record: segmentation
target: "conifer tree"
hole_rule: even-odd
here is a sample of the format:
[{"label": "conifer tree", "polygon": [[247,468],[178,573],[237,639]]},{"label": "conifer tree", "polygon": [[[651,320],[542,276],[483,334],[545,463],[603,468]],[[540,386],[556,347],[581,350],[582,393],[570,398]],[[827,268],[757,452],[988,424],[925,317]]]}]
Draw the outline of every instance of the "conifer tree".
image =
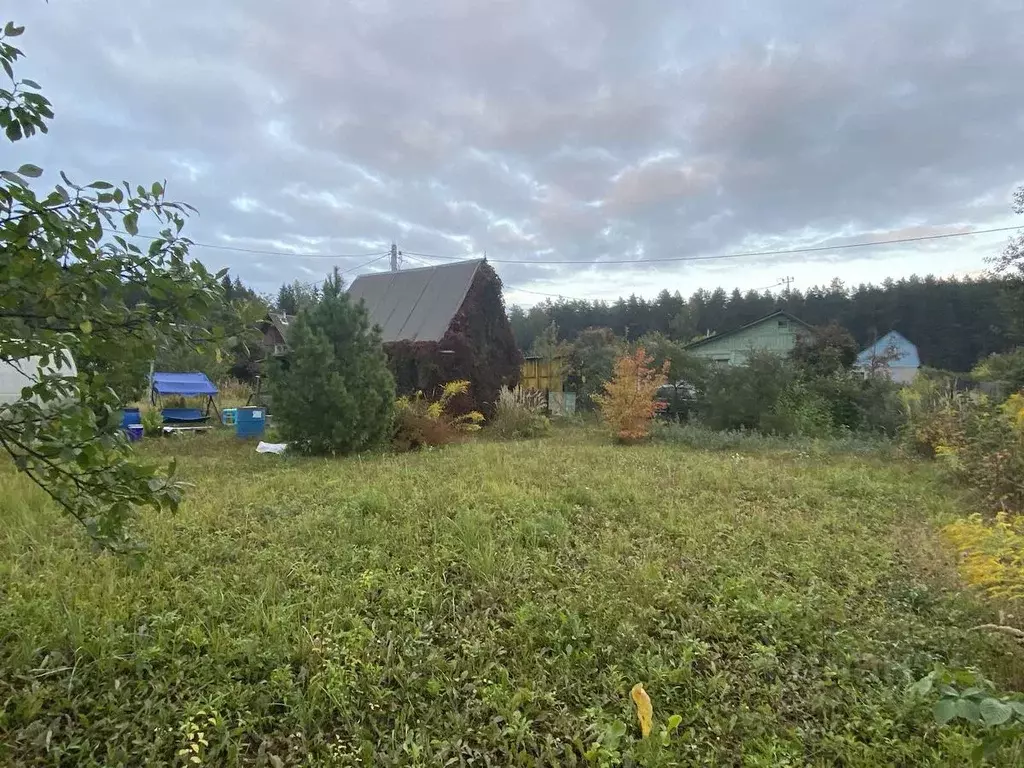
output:
[{"label": "conifer tree", "polygon": [[314,305],[300,310],[289,335],[289,354],[271,371],[270,384],[274,418],[283,439],[300,452],[311,454],[345,454],[377,446],[387,441],[391,434],[395,395],[395,387],[377,331],[371,327],[364,307],[352,303],[343,289],[340,276],[336,272],[324,285],[321,300]]}]

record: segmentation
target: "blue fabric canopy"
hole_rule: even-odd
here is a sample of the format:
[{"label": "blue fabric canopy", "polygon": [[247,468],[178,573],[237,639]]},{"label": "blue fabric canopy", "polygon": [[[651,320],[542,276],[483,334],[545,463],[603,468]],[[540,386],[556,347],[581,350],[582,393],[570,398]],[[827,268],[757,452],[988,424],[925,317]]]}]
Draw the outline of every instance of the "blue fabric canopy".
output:
[{"label": "blue fabric canopy", "polygon": [[199,372],[181,373],[154,372],[152,386],[154,391],[159,394],[174,394],[186,396],[205,395],[214,395],[218,393],[218,389],[205,374]]}]

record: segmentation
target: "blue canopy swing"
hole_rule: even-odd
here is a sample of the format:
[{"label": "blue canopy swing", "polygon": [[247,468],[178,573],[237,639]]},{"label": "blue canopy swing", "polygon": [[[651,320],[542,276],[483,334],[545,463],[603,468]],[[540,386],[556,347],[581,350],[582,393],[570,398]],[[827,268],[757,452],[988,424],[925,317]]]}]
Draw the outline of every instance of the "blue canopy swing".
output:
[{"label": "blue canopy swing", "polygon": [[211,406],[219,418],[220,413],[213,398],[219,391],[206,375],[200,372],[175,373],[167,372],[153,372],[151,382],[151,402],[157,406],[160,395],[207,396],[205,412],[197,408],[162,408],[161,412],[165,424],[193,425],[208,421]]}]

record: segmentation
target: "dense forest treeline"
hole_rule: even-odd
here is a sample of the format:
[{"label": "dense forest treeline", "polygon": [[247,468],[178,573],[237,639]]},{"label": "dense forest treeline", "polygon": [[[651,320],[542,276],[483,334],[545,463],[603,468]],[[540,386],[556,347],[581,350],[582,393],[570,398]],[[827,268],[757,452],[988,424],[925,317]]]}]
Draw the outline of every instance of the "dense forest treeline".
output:
[{"label": "dense forest treeline", "polygon": [[966,280],[911,277],[897,281],[887,280],[879,286],[863,284],[851,290],[835,279],[828,287],[779,293],[733,290],[731,294],[722,289],[697,291],[687,299],[664,290],[653,301],[634,296],[612,302],[548,301],[527,309],[515,306],[510,309],[511,322],[521,349],[528,351],[553,322],[560,340],[573,342],[581,331],[593,327],[607,327],[620,337],[634,340],[649,332],[660,332],[677,341],[687,342],[710,333],[721,333],[741,326],[781,308],[815,327],[836,323],[848,329],[862,348],[891,330],[897,330],[917,345],[924,365],[952,371],[968,372],[981,357],[1013,348],[1015,341],[1005,280],[987,278]]}]

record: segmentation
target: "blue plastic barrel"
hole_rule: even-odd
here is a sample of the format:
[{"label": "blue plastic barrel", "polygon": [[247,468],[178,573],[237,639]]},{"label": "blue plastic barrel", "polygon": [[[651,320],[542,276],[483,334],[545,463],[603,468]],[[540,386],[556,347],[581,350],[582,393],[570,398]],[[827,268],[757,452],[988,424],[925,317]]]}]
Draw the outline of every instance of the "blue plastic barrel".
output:
[{"label": "blue plastic barrel", "polygon": [[122,421],[122,427],[126,429],[133,424],[141,424],[141,414],[139,408],[123,408]]},{"label": "blue plastic barrel", "polygon": [[245,407],[237,409],[236,420],[236,436],[240,438],[255,437],[262,436],[265,430],[266,410],[261,407]]}]

